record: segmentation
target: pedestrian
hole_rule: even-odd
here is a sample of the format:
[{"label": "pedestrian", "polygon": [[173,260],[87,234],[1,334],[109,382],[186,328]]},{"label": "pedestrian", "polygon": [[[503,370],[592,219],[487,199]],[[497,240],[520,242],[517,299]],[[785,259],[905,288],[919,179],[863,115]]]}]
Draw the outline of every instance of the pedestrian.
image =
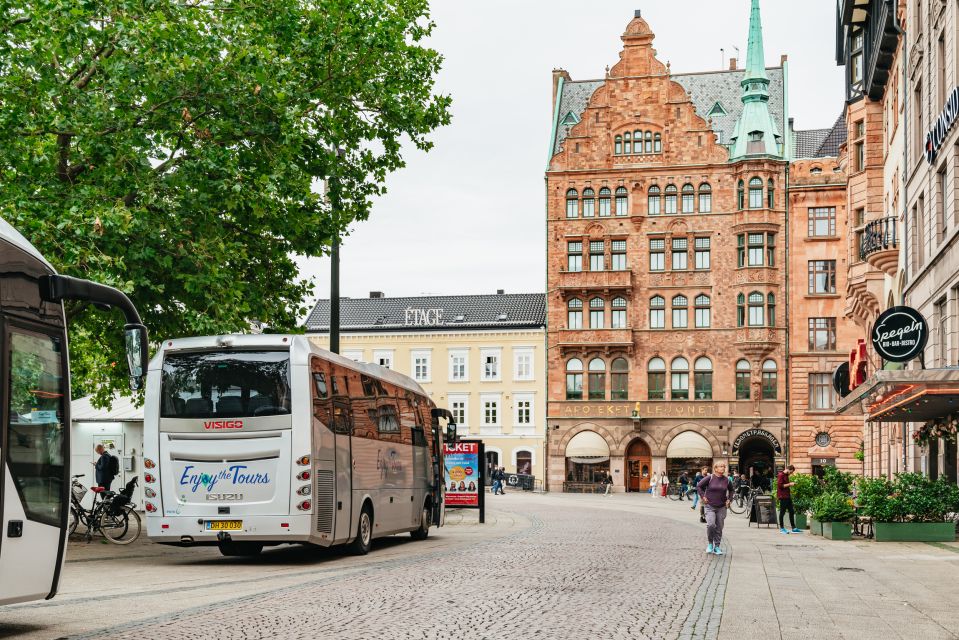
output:
[{"label": "pedestrian", "polygon": [[[790,475],[796,471],[794,465],[789,465],[786,469],[780,472],[777,477],[777,499],[779,503],[779,516],[780,532],[784,534],[795,533],[801,533],[801,530],[795,526],[795,519],[794,508],[791,497],[791,487],[796,483],[790,482]],[[784,528],[784,514],[788,510],[791,527],[791,531]]]},{"label": "pedestrian", "polygon": [[680,501],[687,497],[687,494],[689,490],[689,478],[687,472],[684,470],[681,474],[679,480],[681,486],[680,497]]},{"label": "pedestrian", "polygon": [[603,482],[605,486],[605,495],[608,496],[612,494],[613,484],[613,479],[611,474],[607,473],[605,477]]},{"label": "pedestrian", "polygon": [[505,495],[505,488],[506,478],[505,467],[501,466],[499,469],[499,487],[500,495]]},{"label": "pedestrian", "polygon": [[698,486],[698,491],[705,504],[705,511],[708,543],[707,554],[723,555],[721,548],[724,520],[733,496],[732,484],[726,476],[726,467],[725,463],[720,462],[713,465],[713,473],[701,480]]},{"label": "pedestrian", "polygon": [[708,467],[703,467],[696,471],[693,481],[693,503],[690,509],[695,510],[699,503],[699,494],[697,488],[699,483],[708,472]]},{"label": "pedestrian", "polygon": [[668,476],[665,471],[663,471],[660,480],[661,494],[663,498],[667,497],[668,488],[669,484],[669,480]]},{"label": "pedestrian", "polygon": [[493,466],[490,473],[490,479],[492,482],[490,490],[492,495],[497,495],[499,491],[500,485],[499,475],[499,471],[497,467]]},{"label": "pedestrian", "polygon": [[650,494],[657,495],[658,476],[656,475],[655,471],[651,474],[650,481]]},{"label": "pedestrian", "polygon": [[119,465],[116,457],[110,455],[102,443],[95,446],[95,451],[99,456],[97,460],[94,464],[95,468],[95,479],[98,486],[103,487],[105,491],[109,491],[112,482],[119,472]]}]

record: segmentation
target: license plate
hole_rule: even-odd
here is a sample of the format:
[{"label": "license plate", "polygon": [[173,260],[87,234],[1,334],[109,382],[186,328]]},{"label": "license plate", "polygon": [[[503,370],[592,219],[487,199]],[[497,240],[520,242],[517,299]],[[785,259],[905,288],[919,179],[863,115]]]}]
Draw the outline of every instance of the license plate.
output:
[{"label": "license plate", "polygon": [[242,520],[230,520],[226,521],[205,521],[205,529],[217,531],[222,530],[242,530]]}]

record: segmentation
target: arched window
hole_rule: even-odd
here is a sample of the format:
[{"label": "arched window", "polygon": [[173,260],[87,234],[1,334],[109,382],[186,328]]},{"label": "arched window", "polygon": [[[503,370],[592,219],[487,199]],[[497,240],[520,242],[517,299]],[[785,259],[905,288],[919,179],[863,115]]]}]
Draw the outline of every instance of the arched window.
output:
[{"label": "arched window", "polygon": [[621,186],[616,189],[615,195],[616,199],[616,216],[626,216],[629,214],[628,207],[628,190],[624,187]]},{"label": "arched window", "polygon": [[710,359],[705,357],[700,357],[695,361],[694,368],[694,391],[696,400],[712,400],[713,378],[713,367]]},{"label": "arched window", "polygon": [[665,190],[665,213],[668,215],[677,213],[677,204],[678,190],[676,186],[670,183]]},{"label": "arched window", "polygon": [[739,360],[736,365],[736,400],[750,400],[751,369],[751,364],[746,360]]},{"label": "arched window", "polygon": [[567,218],[577,218],[579,214],[579,208],[578,193],[576,189],[569,189],[566,193],[566,212]]},{"label": "arched window", "polygon": [[583,329],[583,301],[577,298],[574,298],[568,301],[568,329]]},{"label": "arched window", "polygon": [[688,362],[685,358],[677,357],[671,362],[671,400],[689,400],[689,367]]},{"label": "arched window", "polygon": [[628,155],[632,153],[631,132],[625,132],[624,137],[624,146],[623,150],[624,154]]},{"label": "arched window", "polygon": [[692,184],[687,183],[682,188],[682,213],[687,214],[694,213],[695,199],[695,190]]},{"label": "arched window", "polygon": [[613,299],[612,303],[611,322],[611,328],[616,329],[625,329],[627,326],[627,303],[626,298],[618,297]]},{"label": "arched window", "polygon": [[753,292],[749,294],[748,303],[748,325],[751,327],[759,327],[765,325],[764,303],[765,301],[763,294],[757,292]]},{"label": "arched window", "polygon": [[629,364],[627,360],[623,358],[616,358],[611,365],[611,400],[628,400],[628,388]]},{"label": "arched window", "polygon": [[700,295],[695,298],[695,328],[709,328],[711,325],[711,301],[708,295]]},{"label": "arched window", "polygon": [[605,400],[606,396],[606,364],[601,358],[594,358],[589,363],[588,386],[588,398],[591,400]]},{"label": "arched window", "polygon": [[672,328],[688,328],[688,299],[682,295],[677,295],[672,300]]},{"label": "arched window", "polygon": [[656,133],[654,137],[654,153],[658,154],[662,152],[662,138],[660,133]]},{"label": "arched window", "polygon": [[568,361],[566,367],[566,400],[583,400],[583,364],[581,360],[574,358]]},{"label": "arched window", "polygon": [[614,153],[617,155],[621,155],[623,151],[623,137],[620,135],[616,135],[614,141],[615,139],[615,149]]},{"label": "arched window", "polygon": [[595,216],[595,191],[591,188],[586,188],[583,192],[583,218],[590,218]]},{"label": "arched window", "polygon": [[775,208],[775,184],[773,180],[769,178],[768,182],[767,193],[767,205],[769,209]]},{"label": "arched window", "polygon": [[746,318],[745,295],[741,293],[737,295],[737,326],[741,327],[745,326]]},{"label": "arched window", "polygon": [[634,154],[643,154],[643,131],[638,130],[634,132]]},{"label": "arched window", "polygon": [[[645,152],[648,154],[653,153],[653,136],[652,132],[648,131],[645,134]],[[658,139],[659,134],[656,134]]]},{"label": "arched window", "polygon": [[744,192],[745,186],[743,180],[740,180],[738,184],[737,193],[737,201],[739,210],[743,210],[745,205],[744,204]]},{"label": "arched window", "polygon": [[661,296],[654,296],[650,301],[650,329],[665,329],[665,299]]},{"label": "arched window", "polygon": [[605,301],[601,298],[597,297],[590,300],[590,329],[600,329],[604,328],[605,322]]},{"label": "arched window", "polygon": [[649,400],[665,400],[666,396],[665,388],[666,372],[666,366],[665,361],[658,357],[649,360],[647,377],[648,375],[647,395]]},{"label": "arched window", "polygon": [[761,396],[763,400],[776,400],[778,396],[778,376],[777,365],[774,360],[768,359],[763,363],[762,372],[762,394]]},{"label": "arched window", "polygon": [[612,193],[610,189],[606,187],[602,187],[599,193],[599,217],[607,217],[611,216],[611,203]]},{"label": "arched window", "polygon": [[759,209],[763,207],[763,184],[761,178],[755,177],[750,180],[749,187],[749,209]]},{"label": "arched window", "polygon": [[661,191],[659,187],[653,184],[648,191],[648,215],[653,216],[661,215]]},{"label": "arched window", "polygon": [[711,201],[712,197],[711,192],[711,185],[707,183],[702,183],[699,187],[699,213],[711,213]]},{"label": "arched window", "polygon": [[776,327],[775,313],[776,303],[775,296],[772,292],[767,295],[767,322],[770,327]]}]

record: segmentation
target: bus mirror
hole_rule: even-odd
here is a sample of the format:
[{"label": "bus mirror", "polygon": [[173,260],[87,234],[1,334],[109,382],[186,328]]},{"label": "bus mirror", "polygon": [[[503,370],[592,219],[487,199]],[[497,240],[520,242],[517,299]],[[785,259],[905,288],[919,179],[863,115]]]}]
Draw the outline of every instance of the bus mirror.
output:
[{"label": "bus mirror", "polygon": [[148,365],[147,334],[146,327],[141,324],[127,324],[124,328],[125,345],[130,374],[130,381],[131,389],[135,391],[141,388]]},{"label": "bus mirror", "polygon": [[457,436],[456,425],[451,422],[447,424],[446,431],[445,441],[451,443],[456,441],[456,434]]}]

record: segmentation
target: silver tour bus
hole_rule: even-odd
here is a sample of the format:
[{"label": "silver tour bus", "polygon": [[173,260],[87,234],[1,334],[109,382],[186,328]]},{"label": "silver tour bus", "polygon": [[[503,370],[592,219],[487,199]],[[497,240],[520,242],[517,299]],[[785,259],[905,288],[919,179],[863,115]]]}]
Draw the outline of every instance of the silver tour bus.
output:
[{"label": "silver tour bus", "polygon": [[305,336],[275,335],[228,335],[164,341],[149,366],[144,413],[144,496],[148,536],[156,542],[179,545],[216,545],[224,555],[252,555],[271,545],[302,543],[324,546],[350,544],[357,554],[368,553],[373,538],[407,532],[418,540],[427,537],[430,527],[443,525],[442,439],[437,418],[450,416],[447,411],[436,409],[423,389],[411,379],[379,366],[355,362],[314,346]]},{"label": "silver tour bus", "polygon": [[146,332],[133,305],[122,292],[107,286],[56,274],[54,269],[24,237],[4,221],[0,219],[0,348],[3,352],[0,373],[0,457],[0,605],[50,598],[56,594],[64,561],[69,507],[70,384],[64,300],[88,301],[101,308],[115,307],[124,313],[127,352],[134,389],[140,385],[148,360]]}]

